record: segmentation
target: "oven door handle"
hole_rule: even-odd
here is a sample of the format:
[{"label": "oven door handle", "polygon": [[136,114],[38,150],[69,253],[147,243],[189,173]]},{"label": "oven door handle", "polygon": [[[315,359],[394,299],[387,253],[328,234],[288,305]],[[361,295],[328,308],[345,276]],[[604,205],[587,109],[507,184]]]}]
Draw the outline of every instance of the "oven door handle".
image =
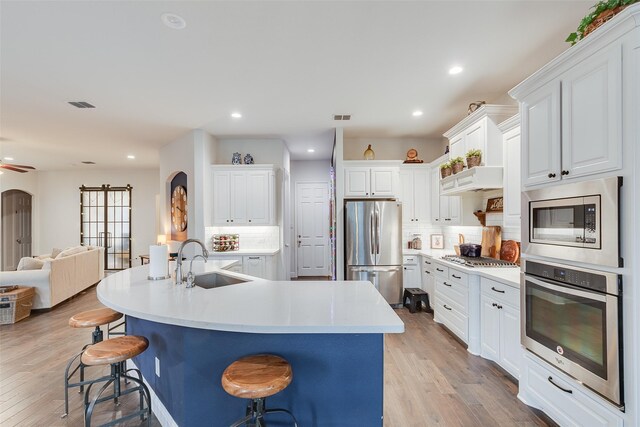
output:
[{"label": "oven door handle", "polygon": [[595,291],[591,292],[583,290],[572,285],[566,284],[562,284],[558,285],[554,283],[561,283],[559,282],[553,282],[532,277],[532,276],[524,274],[525,283],[530,282],[537,285],[557,292],[562,293],[606,303],[606,296],[607,294]]}]

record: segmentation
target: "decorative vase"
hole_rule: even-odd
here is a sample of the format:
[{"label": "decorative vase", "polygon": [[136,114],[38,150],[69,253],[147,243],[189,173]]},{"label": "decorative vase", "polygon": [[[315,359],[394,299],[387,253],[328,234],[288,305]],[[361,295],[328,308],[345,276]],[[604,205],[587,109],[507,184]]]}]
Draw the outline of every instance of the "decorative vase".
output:
[{"label": "decorative vase", "polygon": [[232,156],[232,165],[240,165],[242,161],[241,158],[241,154],[237,152],[234,152]]},{"label": "decorative vase", "polygon": [[470,157],[467,157],[466,160],[468,169],[476,166],[479,166],[481,162],[481,156],[474,156]]},{"label": "decorative vase", "polygon": [[246,154],[244,158],[244,164],[254,164],[254,160],[251,154]]},{"label": "decorative vase", "polygon": [[441,177],[444,178],[450,176],[452,173],[452,168],[450,167],[446,168],[441,169]]},{"label": "decorative vase", "polygon": [[364,152],[364,159],[367,160],[374,160],[375,158],[375,153],[372,149],[370,144],[369,144],[367,149]]},{"label": "decorative vase", "polygon": [[456,174],[462,171],[464,167],[464,164],[462,163],[457,163],[453,165],[452,166],[452,170],[453,174]]}]

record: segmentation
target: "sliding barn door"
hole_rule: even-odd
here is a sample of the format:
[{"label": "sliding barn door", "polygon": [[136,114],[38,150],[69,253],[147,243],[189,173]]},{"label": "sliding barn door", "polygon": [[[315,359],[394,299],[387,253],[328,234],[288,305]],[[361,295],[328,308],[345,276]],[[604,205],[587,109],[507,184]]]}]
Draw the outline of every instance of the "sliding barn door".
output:
[{"label": "sliding barn door", "polygon": [[100,246],[104,248],[104,264],[106,270],[121,270],[131,267],[131,199],[132,187],[128,185],[124,187],[112,187],[107,184],[100,187],[80,187],[81,195],[81,244],[89,246]]}]

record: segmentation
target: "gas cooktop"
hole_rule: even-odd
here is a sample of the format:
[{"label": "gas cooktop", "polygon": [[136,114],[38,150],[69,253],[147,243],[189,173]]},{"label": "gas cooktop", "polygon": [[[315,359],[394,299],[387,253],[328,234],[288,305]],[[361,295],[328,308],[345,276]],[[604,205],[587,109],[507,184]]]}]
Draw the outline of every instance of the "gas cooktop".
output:
[{"label": "gas cooktop", "polygon": [[492,268],[499,268],[518,267],[518,265],[514,263],[502,260],[492,258],[488,257],[469,257],[453,255],[445,255],[441,259],[451,262],[463,265],[467,267]]}]

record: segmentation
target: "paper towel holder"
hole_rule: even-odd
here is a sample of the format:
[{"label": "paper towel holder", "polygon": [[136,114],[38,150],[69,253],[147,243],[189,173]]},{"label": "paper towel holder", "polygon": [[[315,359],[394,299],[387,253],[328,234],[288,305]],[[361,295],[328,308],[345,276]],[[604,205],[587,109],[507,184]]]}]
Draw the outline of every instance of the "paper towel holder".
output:
[{"label": "paper towel holder", "polygon": [[[155,276],[148,275],[147,279],[152,281],[161,280],[166,280],[171,278],[171,277],[168,273],[167,275]],[[161,246],[166,245],[166,235],[159,235],[161,234],[157,235],[157,246]],[[165,271],[169,272],[170,271],[169,264],[169,259],[167,256],[167,270]],[[150,259],[150,264],[151,262],[151,257]],[[167,250],[168,252],[168,248],[167,246]]]}]

